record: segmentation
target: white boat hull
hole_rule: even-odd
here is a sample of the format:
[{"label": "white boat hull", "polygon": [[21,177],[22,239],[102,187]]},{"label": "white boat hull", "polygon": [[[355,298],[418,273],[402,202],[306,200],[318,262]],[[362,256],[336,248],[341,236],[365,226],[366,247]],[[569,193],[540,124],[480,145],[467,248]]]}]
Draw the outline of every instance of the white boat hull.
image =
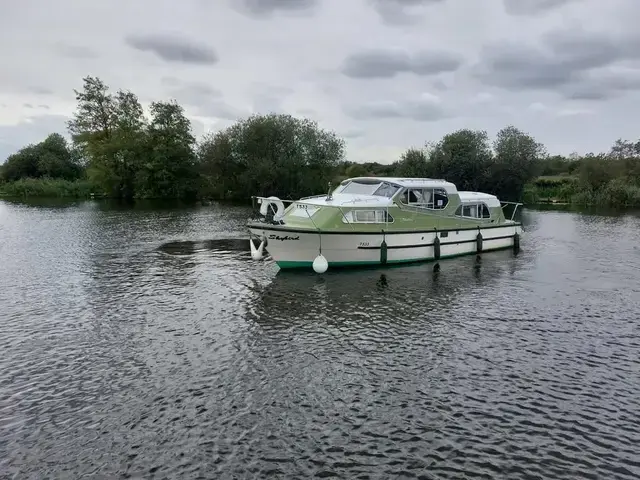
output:
[{"label": "white boat hull", "polygon": [[[482,228],[441,231],[398,233],[379,233],[341,232],[320,234],[312,231],[290,230],[269,225],[249,227],[255,248],[264,241],[264,248],[280,268],[311,268],[314,260],[321,252],[328,262],[329,267],[357,266],[417,262],[434,260],[501,249],[514,248],[519,240],[514,237],[523,233],[520,224],[515,223],[502,226],[494,226]],[[478,242],[478,233],[483,239]],[[439,249],[436,240],[436,235],[439,241]],[[386,244],[386,250],[383,246],[383,239]]]}]

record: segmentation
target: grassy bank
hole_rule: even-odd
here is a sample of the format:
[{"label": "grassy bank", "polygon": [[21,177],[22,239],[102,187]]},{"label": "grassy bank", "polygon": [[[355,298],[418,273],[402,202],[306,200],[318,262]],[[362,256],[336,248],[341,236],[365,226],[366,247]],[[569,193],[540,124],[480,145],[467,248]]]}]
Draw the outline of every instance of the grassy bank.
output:
[{"label": "grassy bank", "polygon": [[93,190],[91,184],[85,180],[76,180],[72,181],[60,179],[35,178],[26,178],[11,182],[0,183],[0,196],[9,197],[26,197],[75,198],[88,197]]},{"label": "grassy bank", "polygon": [[613,207],[640,207],[640,187],[627,179],[622,177],[612,179],[595,188],[580,181],[579,177],[568,175],[541,176],[525,186],[523,198],[525,204],[554,203],[564,203],[587,206],[594,205]]}]

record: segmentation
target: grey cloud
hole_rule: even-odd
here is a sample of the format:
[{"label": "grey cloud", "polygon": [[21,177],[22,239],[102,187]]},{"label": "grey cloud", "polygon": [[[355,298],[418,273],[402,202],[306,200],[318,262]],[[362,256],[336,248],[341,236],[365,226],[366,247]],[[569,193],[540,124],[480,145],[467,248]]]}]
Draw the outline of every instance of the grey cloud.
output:
[{"label": "grey cloud", "polygon": [[193,105],[198,105],[211,99],[222,97],[222,92],[207,83],[188,81],[182,81],[173,77],[162,77],[161,83],[172,87],[169,91],[170,95],[174,97],[178,102]]},{"label": "grey cloud", "polygon": [[[476,66],[475,74],[485,84],[512,90],[531,89],[580,90],[580,85],[589,81],[590,72],[608,67],[619,61],[640,59],[639,38],[627,38],[594,34],[575,29],[558,31],[545,35],[542,39],[542,46],[537,48],[521,44],[506,44],[488,46],[482,51],[480,63]],[[596,96],[590,92],[589,97]]]},{"label": "grey cloud", "polygon": [[175,77],[163,77],[160,83],[172,87],[168,90],[168,94],[186,107],[191,107],[191,111],[196,115],[206,117],[211,117],[229,120],[236,120],[248,113],[231,106],[224,101],[222,92],[214,87],[206,83],[200,82],[183,81]]},{"label": "grey cloud", "polygon": [[449,88],[447,84],[442,80],[440,79],[436,79],[438,80],[433,81],[432,86],[436,89],[440,91],[444,91],[448,89]]},{"label": "grey cloud", "polygon": [[354,107],[348,108],[345,113],[351,117],[358,120],[381,119],[400,119],[404,118],[422,122],[428,122],[444,118],[448,115],[441,106],[435,102],[422,100],[424,101],[405,101],[401,102],[389,101],[373,102]]},{"label": "grey cloud", "polygon": [[196,119],[190,119],[191,127],[192,134],[197,138],[201,137],[206,131],[206,129],[204,123]]},{"label": "grey cloud", "polygon": [[218,56],[214,49],[206,45],[194,42],[190,40],[172,35],[158,34],[136,34],[125,37],[125,43],[130,47],[139,51],[152,53],[164,61],[202,65],[213,65],[219,61]]},{"label": "grey cloud", "polygon": [[[314,10],[319,3],[319,0],[244,0],[240,2],[240,4],[242,10],[254,16],[264,17],[269,16],[277,12],[293,12],[297,13]],[[237,5],[238,0],[232,0],[232,5]]]},{"label": "grey cloud", "polygon": [[252,89],[253,91],[253,110],[259,113],[265,113],[269,112],[282,113],[284,112],[283,105],[284,101],[294,90],[288,87],[259,84],[255,84]]},{"label": "grey cloud", "polygon": [[358,129],[350,129],[343,132],[342,132],[341,136],[347,139],[354,139],[359,138],[364,136],[366,132],[364,130]]},{"label": "grey cloud", "polygon": [[26,89],[31,93],[33,93],[39,95],[49,95],[54,94],[52,90],[48,88],[39,86],[31,86]]},{"label": "grey cloud", "polygon": [[565,94],[565,98],[572,100],[581,100],[594,101],[605,100],[610,98],[610,92],[601,89],[597,89],[585,88],[583,87],[578,89],[569,91]]},{"label": "grey cloud", "polygon": [[374,7],[385,23],[398,26],[420,22],[421,18],[419,15],[416,15],[416,8],[439,4],[447,0],[369,0],[369,3]]},{"label": "grey cloud", "polygon": [[428,51],[424,52],[419,52],[415,57],[410,68],[416,75],[429,75],[446,72],[452,72],[458,69],[462,64],[462,58],[458,55],[452,52],[438,51]]},{"label": "grey cloud", "polygon": [[230,105],[222,100],[212,100],[205,103],[197,109],[198,114],[204,117],[216,118],[226,120],[235,121],[247,116],[251,113],[246,110],[237,108]]},{"label": "grey cloud", "polygon": [[582,70],[606,66],[618,60],[640,58],[639,43],[637,38],[617,38],[599,33],[592,33],[581,30],[556,30],[544,36],[543,40],[557,63],[563,63],[572,68]]},{"label": "grey cloud", "polygon": [[161,78],[161,82],[163,85],[170,86],[178,86],[182,84],[184,82],[176,77],[170,76],[165,76]]},{"label": "grey cloud", "polygon": [[71,118],[61,115],[41,115],[27,118],[14,125],[0,125],[0,163],[4,162],[7,157],[30,143],[36,143],[42,141],[50,134],[56,132],[68,137],[67,132],[67,121]]},{"label": "grey cloud", "polygon": [[253,106],[254,110],[258,113],[267,113],[271,112],[276,113],[282,113],[282,107],[283,99],[279,97],[266,94],[261,94],[253,97]]},{"label": "grey cloud", "polygon": [[345,76],[356,79],[375,78],[392,78],[401,73],[411,73],[421,76],[426,76],[446,72],[456,71],[462,64],[462,58],[453,52],[439,51],[424,51],[411,55],[407,52],[398,50],[366,50],[349,56],[344,60],[341,70]]},{"label": "grey cloud", "polygon": [[24,103],[23,106],[24,107],[29,109],[33,109],[34,108],[32,104],[28,103]]},{"label": "grey cloud", "polygon": [[318,118],[318,112],[311,108],[302,107],[304,108],[300,108],[296,109],[295,114],[298,116],[314,119]]},{"label": "grey cloud", "polygon": [[568,85],[562,92],[565,98],[572,100],[601,101],[611,99],[630,91],[640,91],[640,70],[628,70],[624,71],[607,72],[599,75],[590,75],[582,80],[579,84],[573,85]]},{"label": "grey cloud", "polygon": [[488,85],[517,90],[523,88],[551,88],[568,83],[580,73],[561,60],[548,56],[536,49],[524,45],[504,44],[491,46],[483,49],[481,62],[477,69],[476,74],[478,78]]},{"label": "grey cloud", "polygon": [[524,16],[539,15],[571,3],[576,3],[584,0],[503,0],[505,10],[509,15],[520,16]]},{"label": "grey cloud", "polygon": [[78,45],[74,45],[59,43],[53,46],[55,51],[64,57],[75,59],[91,59],[98,58],[98,53],[92,49],[85,46]]}]

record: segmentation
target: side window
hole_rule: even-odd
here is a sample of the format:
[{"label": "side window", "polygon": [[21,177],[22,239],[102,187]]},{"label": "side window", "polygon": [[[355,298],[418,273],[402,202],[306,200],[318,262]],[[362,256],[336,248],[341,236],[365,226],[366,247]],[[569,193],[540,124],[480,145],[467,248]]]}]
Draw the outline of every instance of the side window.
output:
[{"label": "side window", "polygon": [[486,204],[482,203],[477,204],[464,204],[459,206],[456,211],[454,215],[469,218],[487,219],[491,218],[490,212]]},{"label": "side window", "polygon": [[375,214],[376,212],[372,210],[357,210],[353,213],[355,213],[355,220],[356,222],[365,223],[371,223],[376,221],[376,216]]},{"label": "side window", "polygon": [[409,204],[418,206],[422,206],[429,200],[425,198],[425,191],[422,189],[410,189],[408,194],[409,198]]},{"label": "side window", "polygon": [[393,220],[386,210],[377,210],[375,211],[376,215],[376,223],[389,223],[393,222]]},{"label": "side window", "polygon": [[434,209],[442,209],[446,207],[448,203],[448,197],[446,192],[444,189],[436,188],[413,188],[404,191],[401,196],[400,199],[403,204],[421,208]]},{"label": "side window", "polygon": [[434,189],[433,200],[434,198],[434,204],[433,208],[438,209],[442,209],[446,207],[448,203],[448,197],[446,191],[443,189]]},{"label": "side window", "polygon": [[344,215],[342,219],[343,223],[392,223],[394,220],[392,216],[384,209],[376,209],[374,210],[351,210]]},{"label": "side window", "polygon": [[464,205],[463,208],[463,215],[464,217],[477,218],[477,205],[473,204],[471,205]]}]

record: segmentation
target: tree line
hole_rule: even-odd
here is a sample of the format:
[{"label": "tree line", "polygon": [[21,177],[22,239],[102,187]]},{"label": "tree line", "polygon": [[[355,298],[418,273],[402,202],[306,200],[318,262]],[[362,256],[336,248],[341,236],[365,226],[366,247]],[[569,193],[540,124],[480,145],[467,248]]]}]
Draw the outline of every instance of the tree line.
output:
[{"label": "tree line", "polygon": [[616,205],[640,205],[640,142],[618,140],[608,153],[564,156],[549,155],[544,147],[531,136],[513,126],[502,128],[491,143],[486,131],[461,129],[418,148],[410,148],[391,164],[349,162],[345,158],[345,142],[333,132],[321,128],[313,121],[284,114],[251,115],[229,127],[196,140],[183,108],[175,101],[152,102],[147,116],[138,98],[130,91],[119,90],[114,93],[97,77],[88,76],[83,79],[83,89],[75,91],[77,107],[67,126],[70,142],[61,133],[52,133],[40,143],[29,145],[10,155],[0,169],[0,191],[7,195],[82,196],[92,194],[127,200],[149,198],[180,199],[247,200],[253,195],[276,195],[283,198],[293,198],[325,192],[330,182],[335,185],[345,178],[364,175],[444,178],[455,183],[459,190],[473,190],[494,193],[504,200],[524,200],[529,203],[545,200]]}]

